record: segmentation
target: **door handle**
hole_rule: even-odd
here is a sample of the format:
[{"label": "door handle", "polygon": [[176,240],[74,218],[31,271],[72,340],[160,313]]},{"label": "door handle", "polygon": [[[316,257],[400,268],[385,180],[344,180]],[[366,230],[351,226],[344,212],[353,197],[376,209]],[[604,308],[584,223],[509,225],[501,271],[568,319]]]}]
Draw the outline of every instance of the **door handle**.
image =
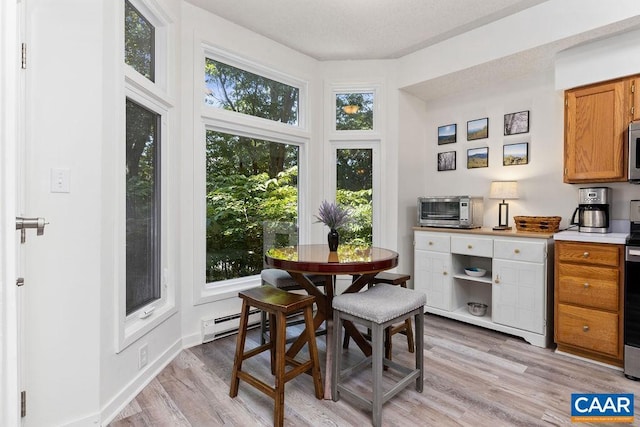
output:
[{"label": "door handle", "polygon": [[40,217],[36,218],[32,218],[16,217],[16,230],[21,230],[21,243],[25,243],[26,239],[26,229],[32,228],[37,230],[37,235],[39,236],[44,234],[45,225],[49,224],[44,218]]}]

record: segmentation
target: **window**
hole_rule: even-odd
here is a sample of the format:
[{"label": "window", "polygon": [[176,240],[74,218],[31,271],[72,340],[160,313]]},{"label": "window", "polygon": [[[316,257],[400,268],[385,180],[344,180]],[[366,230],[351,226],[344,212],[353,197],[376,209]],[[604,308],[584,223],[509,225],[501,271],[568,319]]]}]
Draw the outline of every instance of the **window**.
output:
[{"label": "window", "polygon": [[205,104],[218,108],[292,125],[299,125],[299,115],[300,89],[296,87],[238,68],[210,58],[205,59]]},{"label": "window", "polygon": [[336,200],[339,204],[350,207],[352,211],[352,220],[347,228],[341,231],[341,241],[345,243],[371,246],[373,242],[372,230],[373,218],[373,149],[336,149],[336,167],[337,177]]},{"label": "window", "polygon": [[349,130],[374,130],[374,92],[350,92],[348,93],[335,93],[336,121],[336,130],[340,131]]},{"label": "window", "polygon": [[126,104],[126,308],[127,315],[160,298],[160,258],[161,243],[160,232],[160,182],[159,175],[160,131],[160,116],[127,98]]},{"label": "window", "polygon": [[129,1],[125,1],[125,63],[131,66],[138,72],[150,80],[155,82],[155,28]]},{"label": "window", "polygon": [[117,270],[118,298],[117,311],[118,351],[122,351],[145,334],[177,312],[175,301],[175,282],[171,277],[169,250],[174,247],[167,225],[171,204],[168,199],[167,182],[170,177],[170,168],[172,156],[168,155],[173,128],[172,96],[168,93],[167,68],[169,57],[168,41],[171,35],[169,18],[154,0],[122,0],[121,29],[123,33],[122,79],[124,91],[121,99],[123,138],[119,142],[115,153],[119,173],[113,196],[117,199]]},{"label": "window", "polygon": [[299,150],[297,146],[208,130],[206,136],[206,283],[260,274],[263,267],[263,223],[272,221],[297,224],[298,210],[298,162]]}]

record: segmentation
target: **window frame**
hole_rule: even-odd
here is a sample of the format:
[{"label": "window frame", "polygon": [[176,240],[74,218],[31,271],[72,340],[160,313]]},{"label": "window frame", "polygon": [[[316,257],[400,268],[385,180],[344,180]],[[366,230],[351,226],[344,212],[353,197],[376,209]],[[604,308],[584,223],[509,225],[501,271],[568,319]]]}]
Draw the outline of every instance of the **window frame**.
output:
[{"label": "window frame", "polygon": [[[173,30],[172,24],[167,15],[151,0],[128,0],[155,28],[155,82],[148,79],[126,63],[124,56],[124,0],[119,5],[119,35],[120,60],[123,79],[123,96],[120,102],[121,114],[121,141],[115,149],[116,155],[116,173],[117,179],[115,187],[116,213],[115,225],[116,229],[115,246],[117,250],[115,270],[115,282],[117,286],[116,321],[116,353],[120,353],[150,331],[178,312],[176,301],[176,285],[169,271],[170,252],[169,247],[169,226],[168,222],[170,201],[169,192],[170,158],[169,154],[175,120],[174,106],[168,91],[168,69],[170,54],[169,40]],[[126,315],[126,184],[124,170],[126,159],[125,141],[126,137],[126,102],[127,98],[160,116],[158,132],[160,139],[158,148],[160,189],[159,195],[160,235],[159,247],[160,255],[159,274],[161,297]],[[150,307],[154,307],[149,315],[141,314]]]},{"label": "window frame", "polygon": [[[205,279],[206,259],[206,176],[205,157],[206,134],[207,130],[239,135],[280,143],[295,145],[299,147],[298,174],[298,221],[300,242],[304,242],[308,236],[308,230],[305,223],[308,186],[308,146],[311,140],[311,136],[307,128],[308,94],[308,82],[293,77],[214,47],[202,40],[194,62],[194,111],[201,111],[194,119],[194,147],[193,166],[194,200],[193,221],[194,227],[193,254],[193,305],[199,305],[236,297],[239,291],[260,285],[260,276],[256,275],[208,283]],[[299,114],[297,126],[217,108],[205,104],[202,96],[205,74],[205,63],[207,57],[233,66],[298,88],[299,92]]]},{"label": "window frame", "polygon": [[[335,138],[367,137],[371,138],[371,135],[379,135],[381,127],[379,120],[380,114],[379,114],[381,102],[380,101],[380,89],[379,85],[371,85],[363,84],[361,85],[336,85],[332,86],[331,94],[331,98],[329,102],[330,110],[328,117],[332,117],[329,126],[329,132]],[[373,105],[372,130],[340,130],[336,129],[336,125],[337,117],[336,112],[337,94],[351,94],[354,93],[373,93]]]}]

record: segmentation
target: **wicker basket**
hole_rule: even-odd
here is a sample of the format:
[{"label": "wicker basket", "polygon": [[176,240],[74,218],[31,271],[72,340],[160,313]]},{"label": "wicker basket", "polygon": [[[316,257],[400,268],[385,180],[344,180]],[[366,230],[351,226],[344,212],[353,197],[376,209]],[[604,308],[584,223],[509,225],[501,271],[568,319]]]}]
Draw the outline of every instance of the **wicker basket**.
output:
[{"label": "wicker basket", "polygon": [[517,231],[538,232],[554,232],[558,231],[561,218],[560,216],[515,216],[514,219]]}]

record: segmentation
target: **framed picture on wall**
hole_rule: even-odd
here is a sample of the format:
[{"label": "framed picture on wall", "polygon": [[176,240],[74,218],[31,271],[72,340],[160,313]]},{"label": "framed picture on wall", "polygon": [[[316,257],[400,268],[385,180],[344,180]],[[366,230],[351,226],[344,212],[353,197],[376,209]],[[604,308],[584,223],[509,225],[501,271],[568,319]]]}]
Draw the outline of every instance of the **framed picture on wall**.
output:
[{"label": "framed picture on wall", "polygon": [[456,151],[450,151],[448,152],[444,152],[438,153],[438,171],[448,171],[456,169]]},{"label": "framed picture on wall", "polygon": [[438,127],[438,145],[454,143],[457,141],[457,124],[451,124]]},{"label": "framed picture on wall", "polygon": [[518,143],[514,144],[507,144],[503,146],[503,166],[517,165],[521,165],[528,164],[529,159],[528,158],[528,143]]},{"label": "framed picture on wall", "polygon": [[467,169],[488,167],[488,147],[480,147],[482,148],[467,149]]},{"label": "framed picture on wall", "polygon": [[522,111],[520,112],[512,113],[504,115],[504,136],[525,133],[529,133],[529,111]]},{"label": "framed picture on wall", "polygon": [[488,118],[481,118],[483,119],[478,119],[467,122],[467,139],[468,141],[472,140],[488,138],[489,133],[488,130]]}]

